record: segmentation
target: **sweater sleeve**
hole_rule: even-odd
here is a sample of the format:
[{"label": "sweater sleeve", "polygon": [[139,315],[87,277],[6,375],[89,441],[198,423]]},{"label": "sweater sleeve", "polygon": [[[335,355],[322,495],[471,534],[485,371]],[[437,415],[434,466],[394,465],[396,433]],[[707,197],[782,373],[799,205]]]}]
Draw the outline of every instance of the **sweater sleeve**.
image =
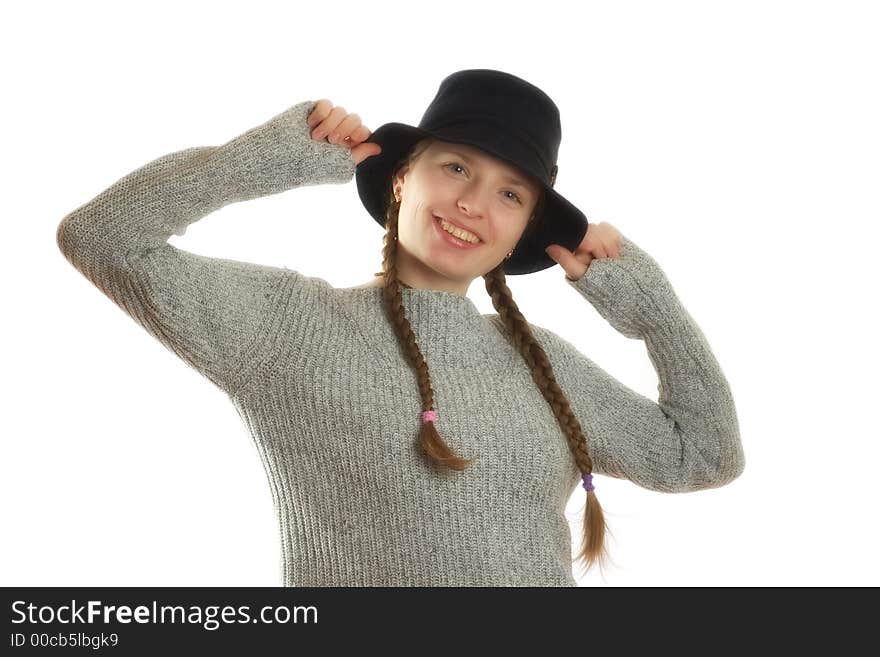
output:
[{"label": "sweater sleeve", "polygon": [[355,161],[347,147],[313,139],[306,121],[315,101],[303,101],[222,145],[188,148],[159,157],[125,176],[62,219],[55,233],[58,247],[75,268],[161,343],[224,391],[231,393],[245,381],[277,315],[284,309],[280,301],[311,279],[291,270],[199,255],[177,248],[167,242],[171,234],[183,235],[188,225],[226,205],[306,185],[349,182],[355,172]]},{"label": "sweater sleeve", "polygon": [[557,380],[570,402],[585,434],[595,472],[629,480],[644,488],[664,492],[685,492],[723,486],[743,473],[745,463],[735,406],[729,385],[703,333],[677,297],[661,267],[645,252],[624,236],[620,257],[594,259],[585,274],[575,281],[565,276],[566,282],[591,303],[616,330],[628,338],[643,340],[659,380],[657,402],[633,391],[597,366],[571,343],[544,329],[544,333],[559,354]]}]

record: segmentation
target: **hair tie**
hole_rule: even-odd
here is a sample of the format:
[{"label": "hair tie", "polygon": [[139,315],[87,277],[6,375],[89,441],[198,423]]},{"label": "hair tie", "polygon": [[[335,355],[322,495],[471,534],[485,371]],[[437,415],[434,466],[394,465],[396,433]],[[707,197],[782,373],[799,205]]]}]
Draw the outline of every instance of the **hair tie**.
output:
[{"label": "hair tie", "polygon": [[584,474],[582,476],[583,482],[583,486],[586,491],[594,490],[594,487],[592,483],[592,474]]},{"label": "hair tie", "polygon": [[428,410],[421,413],[423,423],[432,422],[436,419],[436,410]]}]

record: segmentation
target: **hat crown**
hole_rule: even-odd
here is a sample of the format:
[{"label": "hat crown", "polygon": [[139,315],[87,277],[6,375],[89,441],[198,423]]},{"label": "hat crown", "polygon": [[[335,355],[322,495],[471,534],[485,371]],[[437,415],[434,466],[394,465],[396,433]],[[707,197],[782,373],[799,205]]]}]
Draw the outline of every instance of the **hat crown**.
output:
[{"label": "hat crown", "polygon": [[540,178],[553,181],[561,138],[561,125],[559,109],[547,94],[531,83],[510,73],[491,69],[468,69],[453,73],[442,80],[435,96],[422,116],[419,128],[433,132],[466,125],[474,126],[482,124],[494,132],[499,129],[527,144],[532,154],[540,163],[540,171],[532,171]]}]

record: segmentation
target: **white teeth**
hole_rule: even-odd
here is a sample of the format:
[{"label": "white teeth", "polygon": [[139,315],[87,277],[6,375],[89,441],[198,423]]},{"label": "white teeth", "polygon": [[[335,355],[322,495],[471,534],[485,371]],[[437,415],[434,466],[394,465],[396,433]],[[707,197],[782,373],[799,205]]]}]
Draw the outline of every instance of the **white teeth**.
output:
[{"label": "white teeth", "polygon": [[456,227],[442,219],[440,219],[440,224],[443,229],[459,238],[472,243],[477,243],[480,241],[478,237],[466,231],[464,231]]}]

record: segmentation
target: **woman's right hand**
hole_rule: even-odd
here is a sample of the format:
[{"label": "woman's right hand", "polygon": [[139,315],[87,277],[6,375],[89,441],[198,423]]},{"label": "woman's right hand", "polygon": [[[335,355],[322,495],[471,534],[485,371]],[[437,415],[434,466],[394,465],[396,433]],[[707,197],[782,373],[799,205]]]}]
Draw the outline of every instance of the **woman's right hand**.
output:
[{"label": "woman's right hand", "polygon": [[341,106],[334,107],[329,99],[322,99],[317,101],[307,119],[307,123],[312,130],[311,137],[319,141],[326,140],[331,143],[343,145],[350,148],[353,159],[357,165],[370,156],[379,154],[382,150],[378,143],[364,143],[372,133],[367,127],[361,124],[360,117],[356,114],[350,114]]}]

